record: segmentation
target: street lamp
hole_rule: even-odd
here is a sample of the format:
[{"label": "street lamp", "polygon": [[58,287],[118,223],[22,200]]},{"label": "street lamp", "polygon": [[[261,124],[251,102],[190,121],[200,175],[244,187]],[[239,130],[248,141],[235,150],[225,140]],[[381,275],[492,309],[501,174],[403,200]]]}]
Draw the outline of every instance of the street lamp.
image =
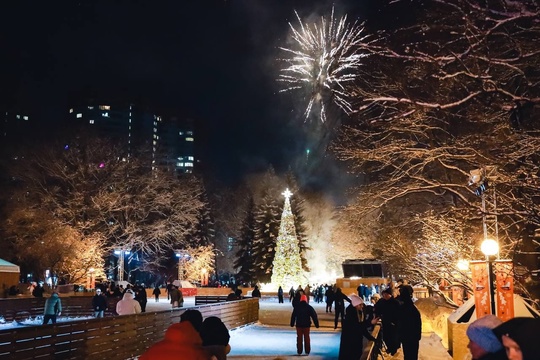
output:
[{"label": "street lamp", "polygon": [[190,257],[189,253],[185,250],[177,250],[176,252],[176,256],[178,259],[178,280],[181,281],[183,280],[183,263],[184,261],[189,259]]},{"label": "street lamp", "polygon": [[486,258],[488,265],[488,276],[489,288],[491,300],[491,314],[496,315],[495,304],[495,299],[493,271],[493,263],[494,257],[499,251],[499,247],[498,242],[492,239],[485,239],[481,245],[481,249],[482,253],[486,256]]},{"label": "street lamp", "polygon": [[115,255],[118,255],[119,259],[118,260],[118,271],[117,280],[119,281],[123,281],[124,279],[124,256],[130,254],[130,250],[128,250],[125,248],[121,248],[119,249],[115,249],[114,252]]}]

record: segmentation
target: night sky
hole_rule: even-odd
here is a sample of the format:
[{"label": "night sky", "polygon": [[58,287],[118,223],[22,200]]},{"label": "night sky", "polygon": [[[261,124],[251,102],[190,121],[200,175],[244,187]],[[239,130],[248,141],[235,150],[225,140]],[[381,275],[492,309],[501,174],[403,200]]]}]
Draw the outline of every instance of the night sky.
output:
[{"label": "night sky", "polygon": [[227,0],[121,1],[71,1],[14,1],[0,5],[0,93],[3,104],[26,110],[44,124],[53,124],[64,116],[71,102],[83,96],[132,101],[146,105],[158,113],[170,113],[193,117],[199,125],[199,139],[204,145],[200,156],[222,181],[237,181],[244,173],[263,170],[271,163],[280,171],[286,170],[297,157],[303,155],[305,126],[301,116],[306,102],[291,93],[278,93],[279,85],[276,81],[281,64],[277,59],[281,53],[276,47],[287,45],[288,21],[296,25],[295,8],[303,19],[319,19],[314,17],[329,13],[334,2],[337,16],[347,12],[351,19],[367,19],[374,11],[368,0],[316,1]]}]

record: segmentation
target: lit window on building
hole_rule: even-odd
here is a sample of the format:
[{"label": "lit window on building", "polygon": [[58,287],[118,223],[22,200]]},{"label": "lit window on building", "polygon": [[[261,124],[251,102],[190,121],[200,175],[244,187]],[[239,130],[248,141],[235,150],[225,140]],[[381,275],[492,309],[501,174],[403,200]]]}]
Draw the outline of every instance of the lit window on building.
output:
[{"label": "lit window on building", "polygon": [[193,161],[194,159],[194,157],[192,156],[188,156],[188,160],[189,160]]},{"label": "lit window on building", "polygon": [[185,173],[191,174],[192,172],[192,170],[191,169],[187,169],[186,168]]},{"label": "lit window on building", "polygon": [[21,116],[17,114],[16,117],[18,119],[22,118],[21,117]]},{"label": "lit window on building", "polygon": [[25,121],[29,120],[29,117],[28,116],[23,116],[23,120],[27,120]]},{"label": "lit window on building", "polygon": [[187,130],[186,135],[192,136],[193,135],[193,131],[188,131]]},{"label": "lit window on building", "polygon": [[181,136],[185,135],[184,134],[184,132],[180,131],[179,134]]},{"label": "lit window on building", "polygon": [[82,113],[77,113],[76,116],[76,118],[82,118],[83,114],[82,116]]},{"label": "lit window on building", "polygon": [[94,124],[94,120],[89,120],[90,125],[91,124]]},{"label": "lit window on building", "polygon": [[100,110],[110,110],[110,106],[106,105],[101,105],[99,106]]},{"label": "lit window on building", "polygon": [[184,163],[180,162],[177,162],[176,165],[178,167],[184,167]]},{"label": "lit window on building", "polygon": [[153,144],[154,146],[157,145],[157,141],[153,140]]},{"label": "lit window on building", "polygon": [[193,163],[189,162],[185,162],[185,167],[193,167]]},{"label": "lit window on building", "polygon": [[108,112],[103,112],[102,115],[104,117],[109,117],[109,116]]},{"label": "lit window on building", "polygon": [[73,111],[73,108],[70,108],[69,111],[69,113],[73,113],[74,109]]},{"label": "lit window on building", "polygon": [[153,130],[155,134],[157,132],[157,128],[155,128]]},{"label": "lit window on building", "polygon": [[180,160],[184,160],[184,158],[183,157],[179,157],[176,159]]},{"label": "lit window on building", "polygon": [[194,140],[194,138],[192,137],[186,137],[185,140],[189,142],[193,142]]},{"label": "lit window on building", "polygon": [[88,106],[89,111],[90,110],[93,110],[94,108],[94,106]]}]

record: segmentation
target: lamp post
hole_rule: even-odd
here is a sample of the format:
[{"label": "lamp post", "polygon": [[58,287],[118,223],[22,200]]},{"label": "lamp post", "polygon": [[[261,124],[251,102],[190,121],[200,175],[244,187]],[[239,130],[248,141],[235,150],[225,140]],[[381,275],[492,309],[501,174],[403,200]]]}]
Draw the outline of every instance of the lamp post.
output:
[{"label": "lamp post", "polygon": [[494,282],[493,265],[494,257],[499,251],[499,247],[498,242],[492,239],[485,239],[481,245],[481,249],[482,253],[486,256],[486,260],[488,265],[488,275],[489,289],[491,301],[491,314],[496,315],[495,300]]},{"label": "lamp post", "polygon": [[89,284],[88,288],[91,290],[93,290],[95,287],[95,270],[92,266],[89,270]]},{"label": "lamp post", "polygon": [[184,261],[189,259],[190,257],[188,252],[184,250],[177,250],[176,252],[176,256],[178,259],[178,280],[181,281],[183,280],[183,263]]},{"label": "lamp post", "polygon": [[125,248],[121,248],[119,249],[115,249],[114,252],[115,255],[118,255],[118,271],[117,280],[119,281],[123,281],[124,279],[124,256],[130,254],[130,250],[128,250]]}]

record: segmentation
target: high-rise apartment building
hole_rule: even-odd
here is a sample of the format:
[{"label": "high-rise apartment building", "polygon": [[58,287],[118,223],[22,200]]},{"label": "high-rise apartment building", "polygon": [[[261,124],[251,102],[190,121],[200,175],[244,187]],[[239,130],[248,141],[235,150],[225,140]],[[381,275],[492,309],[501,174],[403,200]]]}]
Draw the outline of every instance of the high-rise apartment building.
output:
[{"label": "high-rise apartment building", "polygon": [[152,166],[173,169],[178,173],[193,173],[195,161],[193,120],[180,121],[177,117],[163,117],[140,108],[132,104],[124,105],[118,104],[101,103],[97,104],[91,103],[70,108],[69,113],[70,119],[83,127],[92,129],[94,133],[111,138],[118,143],[123,143],[130,154],[142,151],[150,151],[152,158]]},{"label": "high-rise apartment building", "polygon": [[0,140],[3,144],[7,144],[19,141],[29,134],[31,129],[30,126],[30,116],[26,113],[22,112],[3,110],[3,108],[0,112]]}]

